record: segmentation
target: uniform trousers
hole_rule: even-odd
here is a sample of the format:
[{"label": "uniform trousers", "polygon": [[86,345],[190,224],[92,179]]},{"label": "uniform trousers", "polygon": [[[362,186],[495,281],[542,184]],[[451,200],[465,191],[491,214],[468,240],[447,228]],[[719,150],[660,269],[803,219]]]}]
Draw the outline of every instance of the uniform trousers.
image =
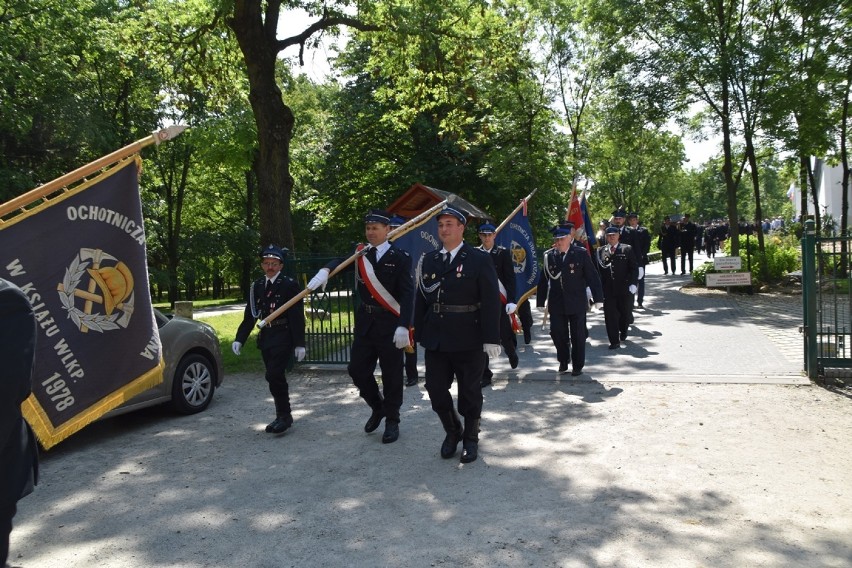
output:
[{"label": "uniform trousers", "polygon": [[486,362],[486,356],[481,347],[478,349],[452,352],[431,350],[426,350],[424,359],[426,368],[425,386],[430,398],[433,411],[441,415],[454,409],[450,389],[455,376],[458,381],[458,411],[465,418],[471,420],[481,418],[483,399],[480,382]]},{"label": "uniform trousers", "polygon": [[[640,306],[643,304],[645,288],[645,279],[644,277],[638,280],[636,300]],[[646,267],[642,267],[644,271]]]},{"label": "uniform trousers", "polygon": [[556,348],[559,364],[567,364],[573,362],[573,369],[578,370],[583,368],[585,361],[585,350],[587,333],[586,326],[586,314],[564,314],[556,313],[550,315],[550,335]]},{"label": "uniform trousers", "polygon": [[662,261],[664,269],[664,273],[668,275],[669,269],[669,262],[671,265],[671,272],[673,275],[676,271],[676,262],[675,249],[666,249],[661,251],[662,253]]},{"label": "uniform trousers", "polygon": [[403,369],[404,363],[400,351],[393,343],[394,327],[375,325],[370,326],[365,335],[356,335],[352,344],[350,360],[347,370],[361,397],[374,409],[382,399],[374,373],[377,360],[381,369],[383,396],[382,409],[387,421],[399,422],[403,393]]},{"label": "uniform trousers", "polygon": [[[268,330],[262,328],[260,342],[263,346],[261,352],[266,371],[265,376],[271,394],[274,400],[277,416],[289,415],[291,411],[289,399],[289,388],[286,378],[286,370],[292,356],[294,348],[289,339],[289,333],[285,328],[280,332],[273,328]],[[275,336],[265,335],[262,334],[275,334]]]},{"label": "uniform trousers", "polygon": [[681,273],[686,273],[685,267],[687,257],[689,262],[689,273],[692,273],[693,269],[693,259],[694,247],[681,247]]},{"label": "uniform trousers", "polygon": [[16,503],[11,503],[0,507],[0,562],[4,562],[4,566],[10,566],[5,562],[8,558],[11,531],[13,527],[12,522],[16,512]]},{"label": "uniform trousers", "polygon": [[620,335],[626,335],[632,319],[632,309],[633,295],[628,292],[611,292],[605,290],[604,312],[606,329],[609,342],[612,346],[620,342]]},{"label": "uniform trousers", "polygon": [[404,361],[405,375],[408,380],[413,380],[418,378],[417,358],[416,345],[412,352],[404,351]]}]

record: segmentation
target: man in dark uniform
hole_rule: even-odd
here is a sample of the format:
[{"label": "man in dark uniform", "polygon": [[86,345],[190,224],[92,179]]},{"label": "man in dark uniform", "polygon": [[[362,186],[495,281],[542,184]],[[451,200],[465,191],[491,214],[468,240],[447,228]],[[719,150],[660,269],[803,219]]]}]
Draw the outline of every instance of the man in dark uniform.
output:
[{"label": "man in dark uniform", "polygon": [[[517,368],[519,361],[517,351],[517,340],[509,317],[516,311],[515,274],[509,251],[504,247],[495,245],[496,227],[490,223],[485,223],[479,226],[478,233],[481,244],[479,249],[488,254],[492,260],[497,274],[501,300],[505,308],[500,317],[500,338],[503,349],[507,355],[512,369]],[[486,364],[481,381],[481,387],[491,385],[493,374],[489,367],[489,360],[486,355]]]},{"label": "man in dark uniform", "polygon": [[672,275],[676,274],[676,263],[675,252],[678,245],[679,235],[677,228],[671,221],[669,216],[665,216],[662,227],[661,226],[658,243],[662,254],[662,259],[665,275],[669,275],[669,264],[670,262]]},{"label": "man in dark uniform", "polygon": [[704,248],[709,259],[710,258],[714,258],[716,250],[716,225],[707,222],[704,232]]},{"label": "man in dark uniform", "polygon": [[[384,417],[385,427],[382,443],[394,443],[399,437],[400,410],[403,398],[403,359],[399,350],[409,346],[409,329],[411,325],[413,305],[413,285],[410,254],[387,241],[390,230],[390,214],[382,210],[372,210],[364,217],[367,252],[357,260],[356,275],[357,292],[361,301],[355,316],[355,337],[350,351],[351,357],[347,370],[361,396],[373,411],[363,429],[369,433],[377,429]],[[329,273],[345,259],[336,259],[320,270],[308,284],[309,289],[314,290],[327,282]],[[382,392],[380,392],[374,373],[378,361],[382,374]]]},{"label": "man in dark uniform", "polygon": [[544,254],[543,268],[538,285],[536,303],[537,308],[544,309],[546,301],[550,319],[550,334],[556,348],[559,364],[558,373],[567,372],[568,364],[572,363],[572,376],[580,376],[585,363],[586,331],[586,316],[588,304],[587,289],[591,291],[593,301],[597,304],[604,301],[603,291],[598,273],[586,248],[574,243],[570,225],[553,228],[554,240],[554,248],[547,250]]},{"label": "man in dark uniform", "polygon": [[648,263],[648,255],[650,251],[651,241],[651,236],[648,230],[639,223],[638,213],[632,212],[628,214],[627,219],[634,236],[632,245],[637,256],[638,272],[638,291],[636,297],[636,303],[639,308],[643,308],[643,304],[645,285],[645,269]]},{"label": "man in dark uniform", "polygon": [[25,294],[15,285],[0,278],[0,360],[3,364],[3,371],[0,380],[0,459],[0,561],[5,567],[9,551],[9,541],[18,500],[32,492],[38,476],[38,456],[37,443],[32,431],[22,416],[21,405],[30,395],[32,388],[31,378],[34,361],[37,327],[32,307]]},{"label": "man in dark uniform", "polygon": [[604,308],[605,324],[610,345],[609,349],[617,349],[622,341],[626,339],[628,334],[628,328],[632,320],[632,311],[633,295],[637,292],[638,268],[636,257],[630,245],[620,244],[618,228],[610,226],[606,232],[607,244],[598,251],[597,255],[604,296]]},{"label": "man in dark uniform", "polygon": [[[276,415],[275,420],[266,426],[266,432],[276,434],[284,433],[293,423],[289,398],[289,389],[285,374],[286,369],[292,356],[301,362],[305,356],[305,326],[304,305],[301,299],[282,314],[260,329],[257,339],[266,370],[265,377],[274,400]],[[301,293],[301,289],[295,281],[283,274],[284,252],[280,248],[270,244],[261,253],[261,266],[265,275],[255,281],[252,285],[243,320],[239,326],[232,347],[234,354],[239,355],[257,320],[264,319],[279,307]]]},{"label": "man in dark uniform", "polygon": [[[501,308],[496,271],[488,255],[463,242],[466,217],[460,210],[447,206],[437,215],[438,234],[443,246],[440,250],[426,254],[421,258],[418,270],[414,326],[417,341],[425,348],[426,386],[433,409],[438,415],[447,434],[441,446],[441,457],[446,459],[456,454],[459,439],[463,441],[462,464],[477,460],[480,421],[483,398],[480,383],[487,356],[494,358],[500,354],[499,323]],[[454,409],[450,389],[455,376],[458,380],[458,410],[464,418],[464,429]]]},{"label": "man in dark uniform", "polygon": [[690,220],[690,216],[688,213],[683,215],[683,219],[680,223],[681,268],[681,275],[685,275],[685,261],[688,256],[689,262],[689,273],[691,274],[693,270],[693,258],[697,229],[696,225]]},{"label": "man in dark uniform", "polygon": [[[627,212],[622,208],[617,208],[613,213],[611,226],[618,228],[619,236],[619,242],[625,245],[630,245],[635,255],[638,254],[635,241],[636,237],[635,233],[631,226],[626,222],[627,218]],[[637,256],[637,265],[639,260]]]},{"label": "man in dark uniform", "polygon": [[[403,349],[404,357],[404,366],[406,379],[405,386],[408,387],[415,386],[418,382],[417,355],[416,344]],[[393,215],[390,220],[390,227],[391,231],[395,230],[407,220],[397,215]],[[414,299],[412,293],[411,300],[413,304]]]}]

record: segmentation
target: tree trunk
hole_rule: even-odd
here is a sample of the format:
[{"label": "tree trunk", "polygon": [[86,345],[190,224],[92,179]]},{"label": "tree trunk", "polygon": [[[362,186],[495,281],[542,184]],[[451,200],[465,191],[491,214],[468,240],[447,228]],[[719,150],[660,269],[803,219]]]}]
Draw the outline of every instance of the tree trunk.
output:
[{"label": "tree trunk", "polygon": [[814,206],[814,218],[816,231],[818,235],[822,234],[819,207],[819,199],[816,181],[810,159],[808,159],[806,163],[806,167],[808,182],[807,186],[811,194],[811,199]]},{"label": "tree trunk", "polygon": [[755,203],[755,214],[754,223],[758,244],[758,253],[763,262],[760,263],[761,270],[760,279],[763,282],[769,282],[769,268],[765,260],[765,246],[764,237],[762,229],[762,220],[763,216],[760,196],[758,167],[752,137],[750,133],[746,133],[745,137],[746,147],[746,154],[751,172],[751,176]]},{"label": "tree trunk", "polygon": [[722,107],[721,120],[721,126],[723,137],[723,175],[725,182],[727,198],[727,210],[729,222],[731,244],[730,249],[731,256],[739,256],[739,224],[737,200],[737,189],[733,174],[733,164],[731,143],[730,92],[731,77],[730,66],[730,57],[728,53],[728,39],[726,33],[728,23],[723,2],[716,2],[716,14],[719,27],[720,71],[721,103]]},{"label": "tree trunk", "polygon": [[809,158],[800,147],[799,164],[800,205],[800,222],[803,228],[808,214],[808,189],[809,185],[808,178],[808,166]]},{"label": "tree trunk", "polygon": [[264,25],[276,18],[281,2],[274,0],[266,2],[266,23],[260,0],[235,0],[234,13],[228,24],[234,31],[243,54],[250,86],[249,97],[257,127],[258,141],[258,151],[255,171],[258,183],[260,246],[271,244],[293,248],[294,241],[291,216],[290,201],[294,181],[289,172],[289,149],[294,122],[292,110],[284,104],[281,91],[276,82],[275,69],[278,51],[275,25]]}]

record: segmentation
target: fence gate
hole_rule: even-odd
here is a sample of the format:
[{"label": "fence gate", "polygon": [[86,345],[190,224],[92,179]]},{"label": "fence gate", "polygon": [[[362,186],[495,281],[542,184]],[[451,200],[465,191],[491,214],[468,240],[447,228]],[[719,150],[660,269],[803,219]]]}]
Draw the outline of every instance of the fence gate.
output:
[{"label": "fence gate", "polygon": [[[348,364],[350,356],[350,348],[354,339],[354,316],[357,306],[354,271],[348,270],[331,279],[324,290],[318,289],[305,298],[305,310],[306,322],[305,335],[307,351],[306,361],[314,363],[325,363]],[[294,278],[303,289],[316,272],[329,261],[331,257],[302,255],[299,259],[288,258],[285,264],[285,273]]]},{"label": "fence gate", "polygon": [[852,365],[852,319],[850,312],[852,293],[852,275],[850,271],[850,249],[852,237],[820,237],[816,235],[814,220],[808,220],[805,224],[805,229],[802,239],[803,326],[805,371],[810,379],[849,376]]}]

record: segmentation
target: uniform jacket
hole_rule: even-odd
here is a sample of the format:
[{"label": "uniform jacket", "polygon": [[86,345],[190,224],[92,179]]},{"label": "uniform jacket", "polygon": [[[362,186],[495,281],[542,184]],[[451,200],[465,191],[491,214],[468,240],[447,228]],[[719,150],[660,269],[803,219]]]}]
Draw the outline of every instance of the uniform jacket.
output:
[{"label": "uniform jacket", "polygon": [[[416,339],[425,349],[445,351],[462,351],[482,349],[483,344],[499,344],[499,325],[501,309],[496,272],[488,254],[465,243],[459,250],[449,267],[445,267],[443,257],[440,251],[426,253],[422,256],[415,296],[415,308],[414,323]],[[463,313],[449,312],[436,312],[436,305],[465,306],[480,306],[477,310]]]},{"label": "uniform jacket", "polygon": [[36,322],[29,300],[19,288],[0,278],[0,359],[3,363],[3,370],[0,376],[0,509],[5,510],[31,491],[37,481],[38,465],[38,453],[36,439],[21,413],[21,405],[29,396],[32,390],[31,378],[34,361],[36,338]]},{"label": "uniform jacket", "polygon": [[510,252],[504,247],[495,245],[490,251],[485,251],[483,247],[477,247],[481,250],[488,253],[493,261],[496,273],[499,280],[503,285],[506,290],[507,303],[516,303],[516,283],[513,263],[510,257]]},{"label": "uniform jacket", "polygon": [[630,285],[638,285],[638,266],[635,255],[630,246],[619,242],[616,246],[615,252],[611,255],[611,263],[609,267],[602,266],[598,262],[598,267],[605,298],[615,295],[629,293],[628,289]]},{"label": "uniform jacket", "polygon": [[647,228],[640,225],[633,229],[635,237],[632,246],[634,246],[639,266],[644,267],[648,264],[648,255],[650,251],[651,241],[651,236]]},{"label": "uniform jacket", "polygon": [[[246,306],[243,320],[237,330],[236,341],[244,344],[248,338],[257,320],[264,318],[291,299],[301,293],[301,289],[293,279],[280,272],[273,283],[268,294],[265,290],[266,276],[261,277],[252,283],[252,294]],[[299,300],[269,325],[261,329],[258,338],[258,348],[263,349],[279,342],[288,343],[294,347],[305,347],[305,324],[304,305],[303,301]]]},{"label": "uniform jacket", "polygon": [[[398,326],[410,328],[413,315],[413,284],[410,253],[392,244],[377,262],[375,249],[371,248],[364,256],[364,261],[371,263],[378,280],[400,305],[400,313],[398,317],[391,312],[378,308],[380,304],[373,296],[358,272],[357,263],[352,264],[356,277],[357,292],[361,302],[355,318],[355,333],[362,336],[378,325],[380,332],[392,335]],[[337,259],[325,267],[333,270],[343,259]],[[369,312],[365,306],[370,306]]]},{"label": "uniform jacket", "polygon": [[680,231],[680,246],[687,250],[692,250],[695,246],[697,227],[692,221],[682,225]]},{"label": "uniform jacket", "polygon": [[544,254],[544,266],[541,272],[537,290],[536,303],[537,307],[542,307],[547,299],[549,312],[571,315],[587,312],[587,302],[586,287],[591,288],[594,302],[602,302],[604,298],[601,282],[593,261],[586,249],[573,243],[566,252],[564,261],[556,249],[549,249]]},{"label": "uniform jacket", "polygon": [[661,226],[659,240],[659,248],[664,254],[667,252],[672,254],[679,245],[679,232],[676,226],[671,222],[667,227],[664,222]]}]

